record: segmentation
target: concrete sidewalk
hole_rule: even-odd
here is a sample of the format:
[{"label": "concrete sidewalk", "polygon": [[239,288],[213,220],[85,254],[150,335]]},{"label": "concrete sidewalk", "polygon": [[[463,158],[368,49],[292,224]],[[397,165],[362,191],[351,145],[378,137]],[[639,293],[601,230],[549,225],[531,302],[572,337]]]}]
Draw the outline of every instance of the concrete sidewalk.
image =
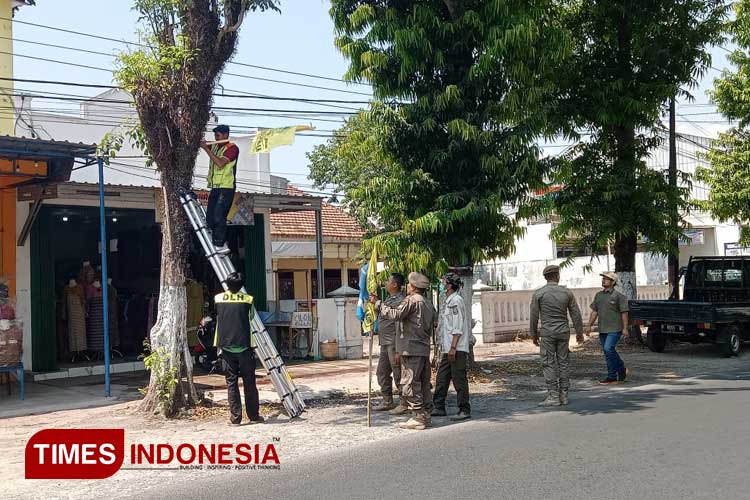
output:
[{"label": "concrete sidewalk", "polygon": [[[111,378],[111,397],[105,397],[103,376],[78,377],[39,382],[26,381],[26,400],[19,401],[17,386],[13,385],[12,395],[8,396],[5,387],[0,387],[0,419],[59,411],[106,406],[141,399],[140,389],[148,384],[148,372],[113,374]],[[368,386],[368,358],[352,360],[321,361],[286,366],[305,399],[322,399],[341,393],[366,393]],[[516,343],[482,345],[475,353],[477,361],[532,359],[537,356],[534,346],[529,342],[514,342]],[[224,375],[199,375],[194,376],[196,388],[209,394],[214,401],[226,400],[226,386]],[[261,402],[278,402],[278,397],[262,366],[257,371],[257,383]],[[373,395],[377,398],[378,386],[374,372],[377,365],[377,356],[373,356]]]},{"label": "concrete sidewalk", "polygon": [[[13,382],[11,395],[7,395],[6,386],[0,387],[0,418],[6,418],[68,410],[105,406],[140,399],[141,395],[138,389],[148,385],[148,371],[123,374],[113,374],[111,378],[111,396],[106,398],[103,375],[35,382],[27,375],[25,401],[18,400],[18,386]],[[368,359],[358,359],[310,363],[288,366],[288,371],[297,384],[305,399],[318,399],[327,397],[335,392],[366,392]],[[193,376],[197,389],[211,394],[212,399],[219,402],[226,399],[226,383],[223,374]],[[261,400],[265,402],[278,401],[278,397],[263,367],[257,370],[257,383]]]}]

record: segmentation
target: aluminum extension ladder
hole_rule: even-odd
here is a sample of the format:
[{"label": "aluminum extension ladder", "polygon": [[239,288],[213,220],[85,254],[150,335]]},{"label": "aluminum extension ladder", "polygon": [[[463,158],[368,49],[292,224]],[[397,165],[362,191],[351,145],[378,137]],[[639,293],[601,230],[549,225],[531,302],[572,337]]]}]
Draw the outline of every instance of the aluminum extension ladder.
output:
[{"label": "aluminum extension ladder", "polygon": [[[296,386],[289,375],[281,357],[275,348],[265,327],[256,312],[251,325],[256,341],[256,352],[268,374],[276,391],[280,397],[287,414],[292,418],[299,416],[307,408]],[[192,191],[183,190],[179,194],[181,202],[186,213],[209,261],[224,289],[227,290],[226,281],[227,276],[236,271],[228,255],[216,253],[212,240],[207,228],[205,211]]]}]

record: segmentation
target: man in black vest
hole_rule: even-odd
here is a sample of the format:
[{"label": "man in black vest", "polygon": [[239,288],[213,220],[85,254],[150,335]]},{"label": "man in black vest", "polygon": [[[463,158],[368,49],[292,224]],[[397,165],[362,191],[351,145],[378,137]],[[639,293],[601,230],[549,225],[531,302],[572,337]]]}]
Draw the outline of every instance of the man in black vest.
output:
[{"label": "man in black vest", "polygon": [[240,425],[242,418],[242,407],[238,382],[240,376],[243,381],[246,410],[251,424],[263,422],[264,418],[259,413],[259,399],[255,375],[256,364],[254,355],[255,341],[251,326],[255,312],[251,296],[242,292],[243,282],[242,275],[236,272],[229,275],[226,280],[228,291],[215,296],[215,302],[217,319],[214,345],[218,347],[223,364],[227,386],[227,391],[230,410],[230,421],[232,425]]}]

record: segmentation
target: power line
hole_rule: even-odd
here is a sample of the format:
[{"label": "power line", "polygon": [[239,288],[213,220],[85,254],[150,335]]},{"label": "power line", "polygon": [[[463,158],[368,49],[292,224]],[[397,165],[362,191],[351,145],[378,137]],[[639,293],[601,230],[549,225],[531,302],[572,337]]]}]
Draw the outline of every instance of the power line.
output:
[{"label": "power line", "polygon": [[[236,110],[257,112],[282,113],[288,113],[298,115],[310,115],[314,116],[319,115],[331,115],[346,116],[356,114],[351,112],[326,111],[310,110],[298,110],[276,109],[231,107],[221,106],[212,106],[211,109],[216,110],[224,110],[231,111]],[[58,96],[54,96],[27,94],[20,94],[12,93],[11,95],[26,96],[34,98],[43,99],[57,100],[69,102],[81,102],[83,99]],[[85,102],[102,103],[124,104],[133,105],[132,101],[128,101],[115,99],[89,98]]]},{"label": "power line", "polygon": [[[136,46],[144,48],[150,48],[150,45],[118,39],[95,34],[35,23],[8,18],[0,17],[0,20],[4,20],[50,30],[62,32],[97,39],[104,40],[131,46]],[[228,64],[236,65],[269,71],[330,81],[367,86],[369,85],[359,82],[351,82],[343,79],[287,70],[265,66],[229,61]]]},{"label": "power line", "polygon": [[[286,81],[253,76],[234,73],[224,72],[223,75],[241,78],[275,83],[280,84],[307,88],[359,95],[370,96],[370,94],[354,91],[344,90],[306,84],[290,82]],[[13,53],[5,51],[0,51],[0,54],[11,55],[15,57],[27,58],[33,60],[76,67],[103,72],[113,73],[113,70],[76,63],[71,62],[38,57],[25,54]]]},{"label": "power line", "polygon": [[[150,48],[148,45],[136,42],[131,42],[114,38],[62,28],[1,17],[0,19],[51,30],[66,33],[133,46],[145,48]],[[343,79],[305,73],[266,66],[262,66],[255,64],[250,64],[233,61],[228,61],[228,64],[269,71],[330,81],[366,86],[369,85],[359,82],[350,82]],[[330,90],[338,92],[344,92],[365,95],[372,95],[360,92],[337,89],[332,89],[328,87],[319,87],[311,86],[311,88],[317,88],[323,90]],[[264,79],[267,81],[284,84],[306,86],[305,84],[297,84],[280,80]],[[70,49],[109,56],[113,56],[113,54],[100,53],[83,49],[78,49],[66,47]],[[244,75],[232,75],[262,80],[260,77],[252,77]],[[37,43],[44,45],[40,42],[33,42],[26,40],[17,40],[26,43]],[[58,48],[66,48],[53,45],[52,46]]]},{"label": "power line", "polygon": [[[151,172],[156,172],[153,168],[146,167],[114,161],[109,161],[109,167],[116,171],[129,175],[154,181],[160,182],[160,178],[126,171],[112,167],[110,165],[116,165],[122,167],[143,170],[147,170]],[[237,184],[247,186],[268,188],[277,187],[276,184],[237,178],[236,181]],[[331,196],[336,193],[328,192],[308,190],[302,190],[307,193],[316,194],[327,196]],[[205,180],[208,176],[193,174],[193,178]],[[313,186],[310,184],[303,184],[294,182],[296,183],[290,183],[294,186],[298,186],[302,187]]]},{"label": "power line", "polygon": [[[370,104],[370,101],[360,101],[327,99],[319,99],[288,97],[280,97],[261,94],[248,93],[236,94],[214,93],[213,96],[218,97],[245,99],[252,99],[282,101],[290,101],[314,104],[323,103],[358,104]],[[0,81],[11,81],[21,83],[43,84],[90,88],[96,88],[112,90],[116,89],[125,90],[121,87],[112,85],[91,84],[75,82],[68,82],[49,80],[41,80],[0,77]],[[356,111],[358,110],[354,108],[342,108]],[[243,91],[229,90],[232,92],[241,92]]]}]

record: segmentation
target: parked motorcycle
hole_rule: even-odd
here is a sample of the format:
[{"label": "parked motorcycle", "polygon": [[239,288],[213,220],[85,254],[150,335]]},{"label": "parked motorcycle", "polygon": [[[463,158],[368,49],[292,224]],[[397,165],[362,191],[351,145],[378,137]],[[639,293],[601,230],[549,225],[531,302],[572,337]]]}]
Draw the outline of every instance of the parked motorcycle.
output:
[{"label": "parked motorcycle", "polygon": [[208,316],[202,319],[197,330],[197,335],[198,343],[192,349],[194,357],[194,364],[210,374],[222,372],[221,368],[221,364],[218,358],[217,349],[214,345],[214,339],[216,323],[212,317]]}]

